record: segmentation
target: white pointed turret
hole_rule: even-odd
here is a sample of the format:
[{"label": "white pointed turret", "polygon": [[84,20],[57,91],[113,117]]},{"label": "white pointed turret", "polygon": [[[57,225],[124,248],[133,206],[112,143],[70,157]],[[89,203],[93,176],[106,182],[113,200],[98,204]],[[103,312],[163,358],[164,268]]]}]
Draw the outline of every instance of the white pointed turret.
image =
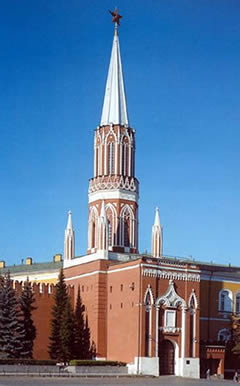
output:
[{"label": "white pointed turret", "polygon": [[98,249],[103,250],[107,250],[108,248],[108,233],[107,220],[105,206],[104,199],[102,202],[101,211],[100,215],[98,219]]},{"label": "white pointed turret", "polygon": [[160,223],[160,219],[159,210],[160,209],[156,208],[155,215],[155,219],[154,224],[152,227],[152,253],[153,257],[157,257],[158,258],[162,257],[162,228]]},{"label": "white pointed turret", "polygon": [[67,226],[65,230],[64,249],[64,259],[67,260],[73,259],[75,255],[75,235],[72,223],[72,213],[70,210],[68,213],[68,219]]},{"label": "white pointed turret", "polygon": [[114,36],[112,50],[109,68],[105,92],[104,101],[100,126],[113,124],[126,125],[128,126],[129,122],[128,121],[127,106],[125,94],[124,83],[122,68],[119,41],[116,30]]}]

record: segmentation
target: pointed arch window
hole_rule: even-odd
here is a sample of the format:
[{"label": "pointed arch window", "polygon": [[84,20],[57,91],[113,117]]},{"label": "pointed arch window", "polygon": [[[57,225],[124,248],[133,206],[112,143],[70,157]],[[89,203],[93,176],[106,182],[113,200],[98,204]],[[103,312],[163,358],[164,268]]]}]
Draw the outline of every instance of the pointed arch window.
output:
[{"label": "pointed arch window", "polygon": [[124,137],[122,143],[122,169],[121,173],[123,176],[127,176],[129,172],[129,147],[128,138],[126,137]]},{"label": "pointed arch window", "polygon": [[106,209],[107,224],[108,230],[108,247],[110,247],[114,245],[114,238],[115,226],[115,222],[116,214],[112,205],[110,204],[109,203]]},{"label": "pointed arch window", "polygon": [[135,222],[134,215],[132,209],[129,205],[126,205],[121,211],[120,215],[121,219],[120,238],[120,245],[127,248],[132,247],[135,245],[135,233],[134,220]]},{"label": "pointed arch window", "polygon": [[150,356],[150,352],[151,334],[151,297],[149,292],[148,292],[145,299],[145,356],[148,357]]},{"label": "pointed arch window", "polygon": [[190,332],[189,336],[190,340],[190,346],[189,344],[190,351],[189,355],[190,357],[194,357],[195,355],[195,339],[196,331],[195,333],[196,313],[195,315],[196,304],[194,296],[191,296],[190,303],[189,301],[190,311],[190,324],[189,328]]},{"label": "pointed arch window", "polygon": [[108,221],[108,246],[112,246],[112,225],[109,219]]},{"label": "pointed arch window", "polygon": [[99,157],[98,153],[99,153],[98,147],[96,147],[95,156],[95,176],[98,176],[99,172],[99,168],[98,166],[99,162],[98,157]]},{"label": "pointed arch window", "polygon": [[124,220],[124,245],[125,247],[129,247],[130,245],[129,233],[130,231],[130,224],[129,224],[130,222],[129,215],[125,215]]},{"label": "pointed arch window", "polygon": [[95,248],[95,236],[96,228],[95,221],[93,221],[92,226],[92,248]]},{"label": "pointed arch window", "polygon": [[115,146],[113,142],[109,142],[108,147],[108,171],[110,175],[111,173],[111,175],[115,173],[114,167],[115,163],[114,161],[115,155]]}]

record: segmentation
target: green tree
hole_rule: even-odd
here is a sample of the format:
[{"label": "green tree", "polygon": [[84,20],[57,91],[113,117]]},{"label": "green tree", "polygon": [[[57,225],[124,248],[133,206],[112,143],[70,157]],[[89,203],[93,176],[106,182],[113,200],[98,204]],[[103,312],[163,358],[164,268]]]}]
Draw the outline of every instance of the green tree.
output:
[{"label": "green tree", "polygon": [[90,334],[90,329],[88,323],[88,317],[86,314],[86,319],[83,334],[83,359],[92,359],[91,347]]},{"label": "green tree", "polygon": [[74,337],[75,333],[74,329],[75,325],[74,320],[74,315],[71,303],[70,298],[68,297],[65,309],[63,313],[61,327],[60,331],[61,341],[62,351],[60,360],[66,363],[71,359],[73,358],[74,352]]},{"label": "green tree", "polygon": [[9,272],[8,272],[1,283],[0,300],[0,356],[4,358],[21,358],[23,350],[23,346],[24,328],[22,319],[20,313],[20,307],[16,295],[15,291],[13,287]]},{"label": "green tree", "polygon": [[75,359],[84,359],[84,327],[85,329],[84,316],[85,307],[82,303],[80,292],[80,286],[78,286],[78,292],[76,301],[75,312],[75,334],[74,351],[74,355]]},{"label": "green tree", "polygon": [[24,284],[23,290],[21,294],[19,299],[21,314],[24,330],[24,335],[22,343],[23,343],[22,357],[29,358],[33,358],[33,348],[34,340],[36,337],[36,329],[33,322],[32,317],[32,313],[36,308],[34,305],[35,300],[31,284],[28,279]]},{"label": "green tree", "polygon": [[50,357],[59,361],[62,361],[63,356],[62,337],[61,335],[63,318],[65,311],[68,299],[67,288],[65,283],[65,279],[63,269],[61,269],[59,275],[58,281],[56,285],[56,291],[54,297],[54,305],[52,311],[51,330],[49,350]]}]

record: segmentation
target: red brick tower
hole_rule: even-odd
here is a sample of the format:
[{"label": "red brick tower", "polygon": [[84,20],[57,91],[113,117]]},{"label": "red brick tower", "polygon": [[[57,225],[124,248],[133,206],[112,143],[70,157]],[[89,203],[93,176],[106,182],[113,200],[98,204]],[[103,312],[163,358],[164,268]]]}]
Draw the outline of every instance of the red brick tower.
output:
[{"label": "red brick tower", "polygon": [[129,125],[120,52],[119,40],[117,32],[117,23],[115,23],[115,31],[105,93],[101,120],[100,125],[96,128],[94,138],[94,177],[90,179],[89,190],[88,254],[103,250],[105,251],[135,253],[139,252],[138,251],[138,181],[135,177],[135,130]]}]

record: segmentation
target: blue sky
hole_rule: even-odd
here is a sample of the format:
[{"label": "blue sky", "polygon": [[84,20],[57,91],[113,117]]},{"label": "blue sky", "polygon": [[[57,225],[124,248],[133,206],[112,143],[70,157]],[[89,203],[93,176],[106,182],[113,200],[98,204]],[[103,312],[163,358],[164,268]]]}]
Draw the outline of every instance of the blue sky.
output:
[{"label": "blue sky", "polygon": [[88,180],[93,175],[93,133],[100,120],[104,92],[113,36],[113,26],[107,9],[114,9],[116,5],[123,16],[119,33],[130,123],[136,130],[137,149],[136,162],[136,174],[140,182],[140,251],[150,250],[152,226],[155,206],[160,207],[160,215],[164,230],[164,254],[189,257],[205,261],[239,265],[240,201],[239,157],[240,139],[240,111],[239,106],[240,74],[240,0],[130,0],[119,0],[117,4],[107,0],[40,0],[0,1],[0,85],[0,128],[1,132],[0,149],[0,256],[8,265],[20,263],[22,258],[32,256],[35,261],[49,261],[55,253],[63,252],[63,242],[68,210],[72,209],[76,238],[76,255],[84,254],[87,247],[87,228]]}]

